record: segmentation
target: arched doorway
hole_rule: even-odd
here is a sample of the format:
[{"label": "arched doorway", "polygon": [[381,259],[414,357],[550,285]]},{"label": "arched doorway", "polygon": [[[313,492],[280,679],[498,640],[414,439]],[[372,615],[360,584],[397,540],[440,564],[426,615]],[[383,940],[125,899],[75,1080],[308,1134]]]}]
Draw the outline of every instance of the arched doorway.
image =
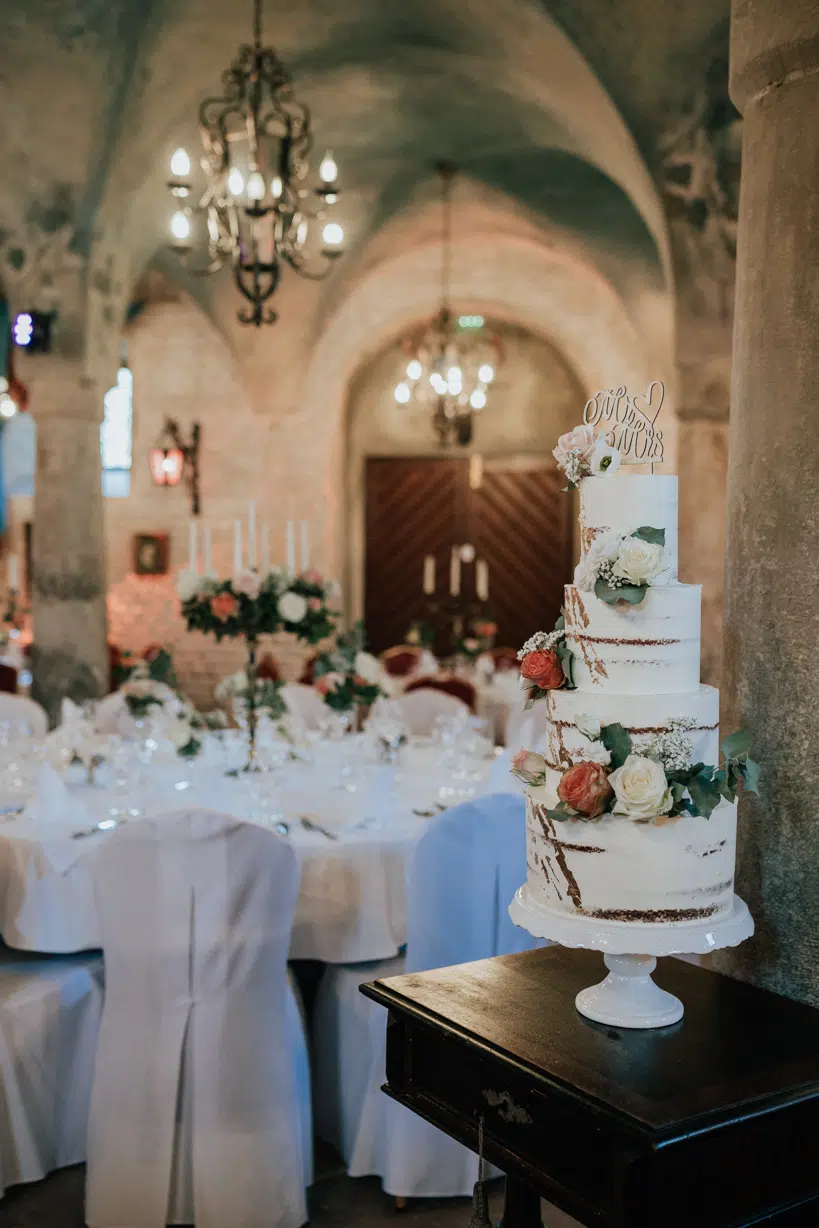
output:
[{"label": "arched doorway", "polygon": [[406,360],[397,339],[360,367],[351,382],[348,406],[346,473],[347,572],[365,618],[372,649],[379,651],[403,639],[411,622],[424,616],[427,606],[422,584],[425,557],[435,557],[435,598],[439,603],[450,596],[452,547],[469,546],[459,568],[460,597],[465,604],[477,598],[477,559],[488,565],[489,607],[498,626],[498,642],[518,644],[535,630],[552,624],[562,602],[562,587],[571,574],[573,502],[560,490],[565,485],[550,453],[558,434],[578,422],[586,395],[574,371],[554,345],[517,326],[496,324],[506,354],[486,410],[477,419],[471,449],[439,448],[427,413],[397,405],[392,394]]}]

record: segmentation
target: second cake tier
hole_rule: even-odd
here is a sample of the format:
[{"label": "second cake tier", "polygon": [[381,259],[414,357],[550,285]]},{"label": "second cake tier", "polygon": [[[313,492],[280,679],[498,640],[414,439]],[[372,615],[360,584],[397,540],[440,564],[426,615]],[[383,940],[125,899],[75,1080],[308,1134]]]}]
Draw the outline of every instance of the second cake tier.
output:
[{"label": "second cake tier", "polygon": [[701,585],[674,584],[649,588],[640,604],[619,609],[572,585],[565,586],[565,624],[566,640],[574,656],[574,680],[578,690],[590,692],[615,692],[621,694],[672,694],[695,690],[699,687]]}]

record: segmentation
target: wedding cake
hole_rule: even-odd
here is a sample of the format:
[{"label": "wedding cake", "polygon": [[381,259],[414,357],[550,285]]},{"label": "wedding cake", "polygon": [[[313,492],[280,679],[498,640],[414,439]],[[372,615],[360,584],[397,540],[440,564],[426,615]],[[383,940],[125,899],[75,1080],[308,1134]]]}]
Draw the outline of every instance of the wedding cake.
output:
[{"label": "wedding cake", "polygon": [[667,475],[629,474],[601,433],[583,426],[562,439],[554,453],[573,485],[579,486],[581,556],[572,584],[565,586],[565,610],[554,631],[533,636],[520,652],[521,678],[531,701],[546,703],[547,736],[540,753],[521,749],[512,768],[527,784],[527,894],[539,908],[605,922],[688,924],[729,914],[733,901],[738,781],[754,790],[757,771],[742,733],[726,741],[724,762],[719,766],[719,691],[699,681],[701,588],[677,580],[677,477]]}]

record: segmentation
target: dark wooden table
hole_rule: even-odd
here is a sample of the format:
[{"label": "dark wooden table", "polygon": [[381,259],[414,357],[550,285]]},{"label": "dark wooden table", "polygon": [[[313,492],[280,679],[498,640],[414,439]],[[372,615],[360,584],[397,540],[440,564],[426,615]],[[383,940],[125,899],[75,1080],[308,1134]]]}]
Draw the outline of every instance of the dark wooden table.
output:
[{"label": "dark wooden table", "polygon": [[652,1031],[631,1031],[587,1022],[574,1008],[575,993],[605,975],[601,956],[555,947],[418,974],[409,974],[362,986],[362,992],[388,1008],[387,1093],[475,1151],[478,1121],[484,1116],[486,1158],[508,1174],[504,1228],[532,1228],[540,1222],[540,1195],[591,1228],[807,1228],[819,1228],[819,1011],[677,960],[660,960],[655,981],[684,1001],[686,1015],[677,1025]]}]

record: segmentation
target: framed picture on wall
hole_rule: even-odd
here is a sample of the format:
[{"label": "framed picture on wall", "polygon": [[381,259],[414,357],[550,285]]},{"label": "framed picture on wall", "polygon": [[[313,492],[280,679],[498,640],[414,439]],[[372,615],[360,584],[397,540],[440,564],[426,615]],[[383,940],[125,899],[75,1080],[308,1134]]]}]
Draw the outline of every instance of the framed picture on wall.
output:
[{"label": "framed picture on wall", "polygon": [[167,534],[136,534],[134,538],[134,572],[138,575],[148,576],[163,575],[167,574],[169,567],[169,539]]}]

